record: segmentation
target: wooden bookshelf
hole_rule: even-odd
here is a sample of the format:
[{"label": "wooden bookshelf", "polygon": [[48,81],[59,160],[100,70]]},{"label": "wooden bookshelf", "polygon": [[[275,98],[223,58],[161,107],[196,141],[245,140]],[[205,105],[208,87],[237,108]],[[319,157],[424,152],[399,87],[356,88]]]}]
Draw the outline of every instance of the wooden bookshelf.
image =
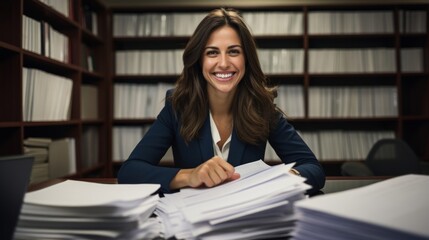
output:
[{"label": "wooden bookshelf", "polygon": [[[405,140],[423,161],[429,162],[429,105],[429,71],[427,62],[429,57],[428,4],[405,4],[399,5],[388,4],[384,5],[316,5],[262,7],[235,7],[243,13],[250,12],[284,12],[303,13],[303,29],[302,34],[262,35],[254,35],[259,48],[270,49],[286,48],[304,50],[303,73],[274,73],[268,75],[272,83],[279,85],[301,85],[304,89],[305,116],[301,118],[291,119],[291,123],[300,131],[327,131],[332,130],[355,131],[388,131],[393,132],[395,137]],[[351,87],[371,87],[382,86],[395,88],[397,92],[397,115],[393,116],[369,117],[311,117],[309,113],[309,90],[314,87],[338,87],[336,86]],[[113,16],[116,14],[175,13],[192,12],[209,12],[213,7],[172,8],[168,7],[124,7],[116,6],[111,8],[109,29],[111,30],[112,53],[110,61],[110,81],[111,85],[118,83],[152,84],[158,82],[174,82],[178,75],[161,74],[145,75],[146,74],[119,75],[115,74],[115,52],[123,50],[150,50],[183,49],[189,37],[177,36],[114,36],[113,32],[114,24]],[[310,67],[310,52],[319,49],[370,49],[373,48],[385,48],[394,50],[394,67],[393,71],[357,72],[311,72]],[[320,12],[387,12],[392,15],[391,24],[392,31],[383,31],[350,33],[311,33],[309,25],[311,13]],[[406,72],[401,69],[401,50],[408,48],[423,48],[423,70],[419,72]],[[425,31],[417,33],[402,31],[400,27],[403,11],[423,11],[425,15]],[[113,115],[114,109],[111,105],[112,127],[119,126],[134,126],[151,124],[155,119],[115,119]],[[345,160],[323,159],[322,163],[327,174],[332,176],[340,175],[340,166]],[[111,159],[116,170],[124,159]],[[363,157],[352,161],[364,161]],[[114,97],[113,88],[110,94]]]},{"label": "wooden bookshelf", "polygon": [[[0,37],[0,82],[2,86],[0,90],[0,106],[2,110],[0,114],[0,155],[24,154],[24,139],[31,137],[36,137],[56,139],[69,137],[75,139],[75,150],[77,171],[66,177],[106,176],[106,161],[107,157],[104,150],[106,148],[108,128],[107,122],[106,91],[107,86],[106,75],[106,26],[107,8],[99,0],[68,0],[68,7],[69,11],[67,16],[52,7],[37,0],[6,0],[0,2],[0,31],[4,33]],[[66,120],[49,120],[25,121],[23,114],[23,68],[30,68],[40,70],[54,75],[71,79],[72,84],[70,117]],[[65,61],[60,61],[46,55],[23,49],[23,16],[45,23],[68,38],[68,48],[66,54],[70,57]],[[99,110],[97,119],[87,120],[81,118],[81,93],[80,88],[82,84],[91,84],[97,87],[98,93]],[[83,132],[86,127],[92,127],[98,129],[98,148],[94,149],[99,155],[92,166],[83,166],[83,147],[84,143]],[[99,31],[96,35],[84,27],[83,9],[86,5],[96,13]],[[93,71],[89,71],[81,65],[81,53],[80,49],[85,43],[94,52],[94,61],[98,67]]]},{"label": "wooden bookshelf", "polygon": [[[155,118],[125,119],[114,118],[114,85],[118,83],[154,84],[163,83],[174,83],[179,75],[167,73],[126,75],[115,73],[115,52],[122,50],[183,50],[190,36],[113,36],[113,18],[114,14],[171,13],[206,13],[214,8],[210,6],[186,7],[177,5],[177,8],[166,7],[124,7],[116,6],[108,9],[100,0],[70,0],[68,17],[37,0],[0,0],[0,30],[5,34],[0,35],[0,106],[0,155],[23,154],[24,140],[29,137],[60,138],[71,137],[76,140],[76,158],[77,172],[70,177],[115,177],[115,171],[125,159],[113,159],[113,128],[118,126],[129,127],[140,127],[152,124]],[[429,162],[429,60],[429,4],[400,4],[370,5],[343,5],[257,6],[235,7],[243,12],[281,12],[302,14],[303,20],[302,34],[277,34],[255,35],[257,46],[262,49],[289,49],[303,51],[302,73],[267,73],[273,84],[284,86],[298,85],[303,87],[304,116],[290,119],[291,123],[300,131],[309,132],[342,130],[343,131],[392,131],[397,138],[405,140],[423,161]],[[397,92],[397,115],[376,117],[310,117],[310,89],[317,87],[341,87],[394,87]],[[24,68],[32,68],[70,79],[73,83],[70,118],[66,120],[52,121],[25,121],[23,110],[23,80]],[[385,48],[394,50],[394,70],[385,72],[312,72],[310,64],[311,51],[323,49],[366,49],[368,48]],[[331,12],[361,12],[386,11],[392,13],[392,32],[353,33],[312,33],[309,26],[311,14],[318,11]],[[67,61],[58,61],[48,56],[24,49],[23,44],[23,15],[38,21],[45,22],[69,39],[68,57]],[[401,30],[406,25],[402,21],[404,11],[421,11],[425,13],[424,31],[415,32]],[[402,49],[423,48],[422,71],[407,71]],[[95,117],[87,118],[82,106],[86,106],[82,86],[89,86],[97,89],[97,95],[87,104],[97,101]],[[340,175],[339,168],[346,159],[323,159],[322,163],[328,176]],[[88,139],[94,139],[94,133],[97,143],[91,151],[94,155],[87,154]],[[87,158],[96,158],[96,161],[87,162]],[[364,161],[363,157],[352,161]],[[266,160],[275,165],[271,158]]]}]

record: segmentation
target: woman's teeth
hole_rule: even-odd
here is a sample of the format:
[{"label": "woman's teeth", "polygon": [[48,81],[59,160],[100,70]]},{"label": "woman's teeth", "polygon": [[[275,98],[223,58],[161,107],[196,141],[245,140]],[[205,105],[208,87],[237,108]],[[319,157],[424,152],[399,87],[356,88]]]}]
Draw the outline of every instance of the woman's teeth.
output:
[{"label": "woman's teeth", "polygon": [[230,78],[233,74],[234,73],[220,74],[219,73],[215,74],[216,77],[221,78]]}]

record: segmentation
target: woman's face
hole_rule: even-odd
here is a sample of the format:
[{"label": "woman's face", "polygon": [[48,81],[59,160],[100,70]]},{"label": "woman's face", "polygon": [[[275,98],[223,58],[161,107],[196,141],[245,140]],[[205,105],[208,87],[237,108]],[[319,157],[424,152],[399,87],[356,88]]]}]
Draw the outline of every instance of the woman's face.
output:
[{"label": "woman's face", "polygon": [[243,77],[245,72],[245,58],[240,39],[238,35],[234,29],[228,26],[224,26],[214,31],[210,36],[203,52],[202,61],[202,71],[204,77],[208,83],[208,93],[225,94],[229,95],[234,94],[237,86]]}]

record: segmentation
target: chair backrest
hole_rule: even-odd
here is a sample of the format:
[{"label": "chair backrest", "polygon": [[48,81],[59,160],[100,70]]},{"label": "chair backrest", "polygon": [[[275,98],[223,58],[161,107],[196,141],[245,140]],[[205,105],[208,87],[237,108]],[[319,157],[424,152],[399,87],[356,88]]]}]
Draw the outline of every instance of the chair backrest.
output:
[{"label": "chair backrest", "polygon": [[412,173],[419,173],[419,160],[413,150],[409,147],[407,143],[400,139],[381,139],[374,144],[367,156],[366,163],[370,169],[374,172],[375,175],[382,176],[380,175],[389,176],[395,176]]}]

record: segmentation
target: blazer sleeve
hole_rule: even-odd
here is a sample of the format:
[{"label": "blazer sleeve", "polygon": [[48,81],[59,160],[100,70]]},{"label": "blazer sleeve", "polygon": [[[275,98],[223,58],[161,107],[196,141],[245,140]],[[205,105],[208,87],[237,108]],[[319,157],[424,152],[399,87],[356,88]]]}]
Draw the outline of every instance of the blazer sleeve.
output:
[{"label": "blazer sleeve", "polygon": [[[126,183],[130,184],[135,183],[152,183],[161,184],[161,192],[166,193],[171,192],[169,186],[171,181],[180,169],[176,168],[158,166],[161,159],[172,144],[177,124],[176,117],[173,111],[172,104],[167,99],[164,107],[159,114],[157,118],[149,130],[137,145],[131,153],[129,157],[122,165],[117,175],[118,183]],[[167,98],[171,94],[170,90],[167,94]]]},{"label": "blazer sleeve", "polygon": [[294,127],[281,115],[275,129],[271,131],[269,138],[269,142],[277,154],[284,163],[290,163],[295,162],[294,168],[300,172],[302,176],[306,178],[306,182],[313,187],[309,192],[312,193],[316,192],[323,188],[325,183],[325,174],[323,168],[311,150],[298,134]]}]

